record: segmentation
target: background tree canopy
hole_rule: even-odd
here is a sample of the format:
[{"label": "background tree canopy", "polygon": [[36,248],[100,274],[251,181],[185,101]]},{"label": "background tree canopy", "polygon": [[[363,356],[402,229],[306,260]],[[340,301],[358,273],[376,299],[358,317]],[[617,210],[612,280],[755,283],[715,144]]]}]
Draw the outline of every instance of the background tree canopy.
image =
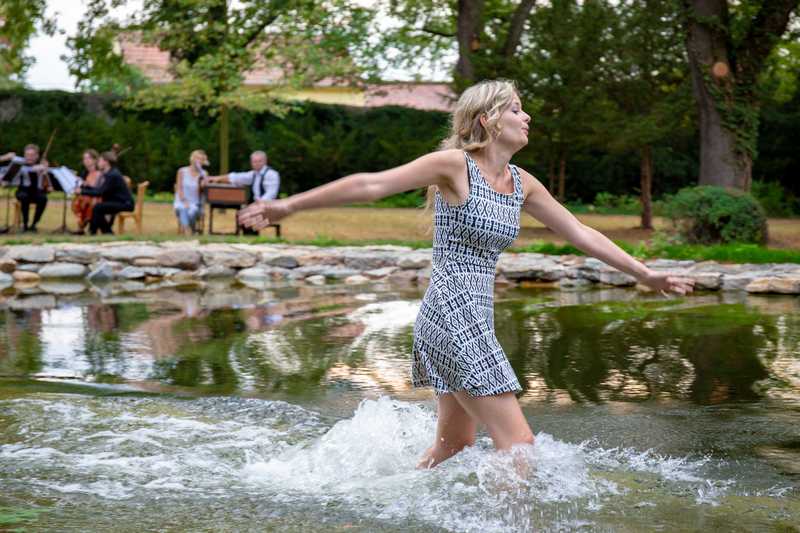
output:
[{"label": "background tree canopy", "polygon": [[[16,126],[4,129],[3,143],[18,148],[30,140],[42,141],[57,122],[81,123],[82,142],[60,133],[58,143],[77,152],[85,145],[132,144],[131,171],[169,189],[168,179],[194,147],[219,150],[220,171],[226,169],[228,139],[235,168],[245,165],[248,150],[266,147],[286,178],[284,191],[290,192],[358,170],[372,170],[407,160],[435,147],[447,121],[443,115],[395,109],[365,111],[310,104],[289,106],[273,97],[281,87],[301,87],[323,79],[356,85],[398,69],[427,80],[433,65],[449,64],[456,92],[481,79],[503,77],[515,79],[527,110],[534,116],[530,145],[515,157],[518,163],[532,170],[560,199],[591,201],[599,193],[636,193],[642,201],[642,226],[650,225],[650,199],[699,182],[748,189],[753,178],[759,193],[783,198],[784,210],[797,210],[800,191],[795,144],[798,114],[797,81],[800,63],[799,0],[549,0],[381,0],[367,4],[350,0],[282,0],[229,2],[225,0],[145,0],[129,19],[117,20],[109,8],[128,3],[124,0],[91,0],[67,61],[89,97],[51,94],[6,93],[1,120]],[[172,83],[155,85],[123,62],[113,42],[123,34],[170,52]],[[52,32],[52,23],[43,17],[45,1],[8,1],[3,36],[16,25],[20,38],[4,58],[24,58],[25,37],[40,28]],[[273,84],[254,89],[243,85],[244,74],[256,66],[274,67],[280,74]],[[21,77],[27,64],[25,59],[5,59],[7,67]],[[28,117],[28,126],[12,111],[21,105]],[[40,111],[31,122],[30,106]]]}]

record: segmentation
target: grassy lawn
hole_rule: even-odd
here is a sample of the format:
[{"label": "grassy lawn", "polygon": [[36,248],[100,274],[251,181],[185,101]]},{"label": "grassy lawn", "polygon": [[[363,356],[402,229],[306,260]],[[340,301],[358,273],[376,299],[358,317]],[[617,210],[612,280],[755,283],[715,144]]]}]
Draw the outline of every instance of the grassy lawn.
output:
[{"label": "grassy lawn", "polygon": [[[358,243],[394,243],[428,247],[432,238],[428,230],[429,218],[421,209],[407,208],[384,208],[344,207],[302,212],[282,221],[282,237],[289,242],[325,244]],[[633,249],[652,237],[653,232],[637,228],[639,217],[630,215],[578,214],[578,218],[584,223],[601,231],[613,240],[627,244],[626,248]],[[176,219],[170,204],[155,202],[146,202],[144,210],[144,231],[141,237],[135,234],[132,222],[126,225],[126,235],[112,238],[157,240],[178,239]],[[38,234],[13,234],[0,236],[0,242],[86,241],[89,237],[52,235],[50,231],[60,226],[62,205],[54,196],[46,211]],[[515,244],[515,248],[539,249],[556,253],[570,252],[551,246],[566,244],[539,222],[524,215],[520,235]],[[800,219],[769,219],[770,238],[769,248],[800,255]],[[215,211],[214,230],[228,232],[234,229],[234,210]],[[686,256],[688,247],[665,254],[677,257]],[[262,240],[269,240],[274,234],[272,228],[261,232]],[[665,228],[669,222],[656,217],[655,222],[656,228]],[[76,227],[72,212],[67,212],[67,224],[72,228]],[[5,223],[5,205],[0,205],[0,225]],[[237,240],[227,237],[210,237],[202,240]],[[726,258],[724,253],[719,257],[712,257],[722,260],[738,260],[735,256]]]}]

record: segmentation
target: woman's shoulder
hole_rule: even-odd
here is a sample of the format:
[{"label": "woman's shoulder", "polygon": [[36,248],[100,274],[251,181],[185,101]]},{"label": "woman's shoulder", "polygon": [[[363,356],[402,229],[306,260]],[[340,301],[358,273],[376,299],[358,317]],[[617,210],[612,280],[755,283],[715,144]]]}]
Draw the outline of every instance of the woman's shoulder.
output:
[{"label": "woman's shoulder", "polygon": [[444,149],[428,154],[435,162],[446,174],[457,175],[462,173],[466,165],[465,152],[459,149]]}]

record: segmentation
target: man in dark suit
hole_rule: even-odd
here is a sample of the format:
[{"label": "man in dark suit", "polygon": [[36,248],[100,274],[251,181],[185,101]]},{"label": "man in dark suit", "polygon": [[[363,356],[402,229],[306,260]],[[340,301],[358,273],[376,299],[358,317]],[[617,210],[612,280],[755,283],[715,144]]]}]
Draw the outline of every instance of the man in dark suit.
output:
[{"label": "man in dark suit", "polygon": [[92,211],[92,217],[90,221],[90,234],[95,234],[99,231],[105,234],[113,234],[112,226],[115,215],[120,212],[134,210],[134,201],[128,186],[119,170],[115,167],[117,156],[113,151],[102,152],[98,161],[98,169],[103,173],[97,187],[82,186],[80,193],[89,196],[97,196],[101,198],[101,202],[95,205]]}]

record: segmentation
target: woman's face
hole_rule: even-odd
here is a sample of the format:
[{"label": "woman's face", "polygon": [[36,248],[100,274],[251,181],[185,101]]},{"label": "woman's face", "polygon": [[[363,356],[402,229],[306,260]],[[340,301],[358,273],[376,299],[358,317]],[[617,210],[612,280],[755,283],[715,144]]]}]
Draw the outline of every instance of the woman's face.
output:
[{"label": "woman's face", "polygon": [[530,116],[522,110],[522,105],[520,99],[515,95],[510,105],[502,114],[497,124],[500,132],[496,141],[509,145],[517,151],[526,146],[528,142],[529,126],[531,120]]},{"label": "woman's face", "polygon": [[82,158],[82,162],[85,168],[89,171],[95,170],[97,165],[97,161],[92,155],[85,151]]}]

